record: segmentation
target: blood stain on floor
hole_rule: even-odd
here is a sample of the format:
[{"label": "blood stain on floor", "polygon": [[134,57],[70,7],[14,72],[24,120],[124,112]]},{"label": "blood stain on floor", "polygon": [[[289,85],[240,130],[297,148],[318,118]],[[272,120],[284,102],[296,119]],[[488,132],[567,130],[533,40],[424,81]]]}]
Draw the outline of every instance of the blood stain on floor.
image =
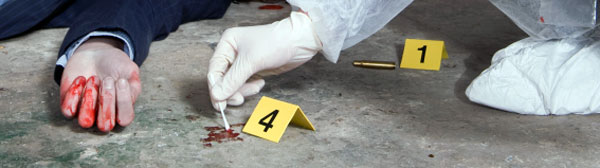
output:
[{"label": "blood stain on floor", "polygon": [[[207,138],[203,138],[202,141],[204,143],[203,146],[208,147],[212,147],[213,143],[215,142],[219,143],[237,141],[243,141],[242,137],[237,137],[241,134],[236,132],[232,129],[227,130],[226,131],[224,127],[215,126],[213,127],[204,127],[205,130],[209,131],[208,136]],[[241,127],[245,125],[245,123],[240,123],[236,124],[232,124],[231,127]]]},{"label": "blood stain on floor", "polygon": [[283,6],[279,5],[262,5],[264,6],[260,6],[259,9],[262,10],[279,10],[284,8]]}]

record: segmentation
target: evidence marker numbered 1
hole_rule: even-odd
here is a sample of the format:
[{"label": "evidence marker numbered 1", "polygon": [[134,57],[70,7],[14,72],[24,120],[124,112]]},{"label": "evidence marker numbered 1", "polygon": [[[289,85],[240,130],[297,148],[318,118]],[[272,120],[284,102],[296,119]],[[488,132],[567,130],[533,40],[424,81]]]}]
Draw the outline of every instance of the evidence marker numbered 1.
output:
[{"label": "evidence marker numbered 1", "polygon": [[439,71],[442,59],[447,59],[448,55],[444,45],[444,41],[426,40],[410,39],[406,39],[406,41],[403,53],[400,64],[400,68],[416,69],[425,70],[432,70]]},{"label": "evidence marker numbered 1", "polygon": [[278,143],[281,137],[290,123],[313,131],[316,130],[298,105],[292,104],[278,100],[269,97],[263,96],[258,103],[256,107],[241,132],[243,132],[263,138],[273,142]]}]

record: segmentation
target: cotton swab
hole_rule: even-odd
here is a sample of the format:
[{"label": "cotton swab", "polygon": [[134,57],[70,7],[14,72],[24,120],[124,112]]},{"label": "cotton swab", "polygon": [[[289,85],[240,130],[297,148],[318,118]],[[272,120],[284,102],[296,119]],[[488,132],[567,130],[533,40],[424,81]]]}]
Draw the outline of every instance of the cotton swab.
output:
[{"label": "cotton swab", "polygon": [[226,132],[227,131],[230,130],[230,126],[228,122],[224,113],[224,109],[221,105],[220,103],[219,105],[220,111],[222,116],[225,127]]}]

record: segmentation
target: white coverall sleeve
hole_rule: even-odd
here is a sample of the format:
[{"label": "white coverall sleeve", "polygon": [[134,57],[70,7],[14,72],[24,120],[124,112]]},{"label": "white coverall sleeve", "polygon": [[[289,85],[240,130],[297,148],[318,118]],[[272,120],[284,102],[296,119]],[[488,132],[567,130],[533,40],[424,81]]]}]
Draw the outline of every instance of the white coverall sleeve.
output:
[{"label": "white coverall sleeve", "polygon": [[340,51],[354,45],[370,36],[380,29],[392,19],[407,6],[413,1],[411,0],[286,0],[293,6],[307,12],[313,23],[316,32],[323,45],[322,54],[330,61],[336,63],[338,59]]}]

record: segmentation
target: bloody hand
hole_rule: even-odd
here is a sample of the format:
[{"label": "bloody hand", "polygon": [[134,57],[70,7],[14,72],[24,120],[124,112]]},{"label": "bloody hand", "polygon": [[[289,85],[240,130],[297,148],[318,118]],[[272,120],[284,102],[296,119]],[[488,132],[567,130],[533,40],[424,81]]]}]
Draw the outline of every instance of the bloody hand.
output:
[{"label": "bloody hand", "polygon": [[78,122],[81,127],[86,128],[91,128],[95,122],[100,131],[107,132],[114,128],[115,122],[122,126],[127,126],[134,120],[134,112],[133,105],[137,97],[141,91],[141,85],[139,77],[139,67],[120,49],[124,45],[119,41],[111,38],[97,37],[88,40],[79,47],[68,61],[62,76],[60,89],[62,113],[68,118],[78,117]]}]

